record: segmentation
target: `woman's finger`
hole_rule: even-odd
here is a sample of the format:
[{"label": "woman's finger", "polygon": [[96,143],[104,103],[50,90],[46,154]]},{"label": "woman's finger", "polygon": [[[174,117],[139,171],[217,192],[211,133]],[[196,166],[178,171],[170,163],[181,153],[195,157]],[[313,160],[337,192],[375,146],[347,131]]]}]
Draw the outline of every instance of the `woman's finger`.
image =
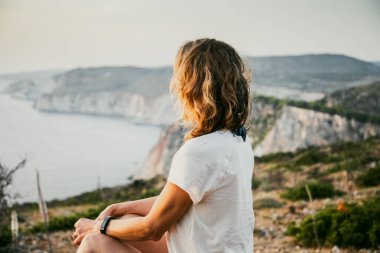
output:
[{"label": "woman's finger", "polygon": [[75,240],[78,235],[78,233],[79,232],[75,231],[72,236],[72,239]]},{"label": "woman's finger", "polygon": [[74,244],[78,246],[79,246],[83,238],[82,234],[81,236],[80,234],[79,237],[78,235],[74,241]]}]

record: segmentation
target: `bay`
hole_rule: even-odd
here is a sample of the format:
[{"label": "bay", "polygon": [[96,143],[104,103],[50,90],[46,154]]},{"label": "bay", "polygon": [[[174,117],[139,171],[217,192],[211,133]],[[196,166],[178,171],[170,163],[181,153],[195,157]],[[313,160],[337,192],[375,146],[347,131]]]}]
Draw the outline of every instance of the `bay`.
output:
[{"label": "bay", "polygon": [[37,197],[36,174],[34,169],[39,169],[41,185],[46,200],[60,199],[87,191],[96,189],[99,185],[103,187],[114,186],[127,183],[127,178],[135,172],[147,156],[150,150],[158,140],[161,128],[156,126],[134,124],[124,119],[70,114],[61,114],[41,112],[32,108],[32,102],[13,99],[6,94],[0,94],[0,162],[9,168],[13,168],[23,157],[27,158],[26,166],[15,173],[14,180],[9,190],[13,195],[18,194],[17,202],[36,201]]}]

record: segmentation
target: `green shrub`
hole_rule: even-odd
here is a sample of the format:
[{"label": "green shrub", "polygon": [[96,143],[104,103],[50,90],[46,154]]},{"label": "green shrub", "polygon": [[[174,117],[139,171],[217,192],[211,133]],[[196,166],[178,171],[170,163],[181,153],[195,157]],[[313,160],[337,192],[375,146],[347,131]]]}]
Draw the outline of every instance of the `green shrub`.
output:
[{"label": "green shrub", "polygon": [[[57,200],[55,199],[48,202],[48,206],[50,207],[67,206],[74,206],[78,204],[78,203],[85,204],[94,204],[98,203],[103,202],[103,199],[99,190],[93,190],[95,191],[91,191],[83,193],[79,195],[67,198],[63,200]],[[105,188],[104,191],[107,191],[107,188]]]},{"label": "green shrub", "polygon": [[305,152],[295,161],[295,165],[299,166],[300,165],[310,165],[325,161],[327,156],[322,151],[314,147],[309,150]]},{"label": "green shrub", "polygon": [[149,188],[151,189],[148,189],[137,195],[135,199],[140,199],[152,197],[157,196],[160,194],[161,190],[159,189],[153,188]]},{"label": "green shrub", "polygon": [[279,152],[277,153],[270,154],[260,157],[255,157],[255,161],[258,163],[277,162],[282,162],[289,161],[294,158],[295,154],[296,153],[290,152]]},{"label": "green shrub", "polygon": [[253,177],[252,182],[252,189],[256,189],[259,188],[259,187],[261,184],[262,183],[261,180],[257,179],[258,178]]},{"label": "green shrub", "polygon": [[[49,231],[56,231],[73,229],[73,226],[78,219],[85,218],[93,219],[97,217],[102,210],[109,204],[118,202],[134,200],[156,196],[160,194],[162,186],[158,186],[161,181],[163,181],[162,177],[157,177],[147,180],[136,180],[129,185],[112,188],[102,188],[103,192],[107,197],[107,203],[103,203],[99,207],[91,209],[87,211],[70,215],[55,217],[51,218],[48,227]],[[88,192],[62,200],[55,200],[48,203],[48,207],[55,206],[66,206],[75,205],[79,203],[83,204],[94,203],[102,203],[103,198],[98,190]],[[33,233],[46,231],[46,229],[43,223],[38,223],[28,230]],[[28,204],[27,207],[31,208],[35,206]]]},{"label": "green shrub", "polygon": [[[380,197],[375,197],[364,201],[362,205],[354,204],[345,204],[345,210],[340,211],[334,207],[329,207],[324,209],[315,215],[316,223],[315,223],[318,239],[321,245],[331,246],[336,245],[340,247],[370,248],[374,249],[380,246]],[[290,235],[294,235],[301,242],[308,247],[317,245],[313,229],[313,221],[312,217],[305,218],[298,227],[294,223],[290,223],[286,233]]]},{"label": "green shrub", "polygon": [[12,238],[10,226],[0,225],[0,247],[4,247],[8,245],[12,242]]},{"label": "green shrub", "polygon": [[322,101],[318,101],[310,102],[302,101],[288,100],[286,103],[289,105],[302,108],[309,109],[326,113],[333,115],[337,114],[345,117],[349,119],[354,119],[361,122],[372,122],[377,124],[380,123],[380,118],[378,115],[366,114],[358,111],[354,111],[348,108],[344,108],[340,106],[327,107]]},{"label": "green shrub", "polygon": [[305,184],[307,184],[311,193],[313,199],[330,198],[337,195],[343,195],[343,192],[334,189],[334,187],[331,183],[323,182],[311,181],[313,182],[305,183],[301,184],[294,188],[287,189],[286,192],[282,193],[281,196],[283,198],[295,201],[296,200],[308,200],[308,196],[305,188]]},{"label": "green shrub", "polygon": [[[89,209],[85,212],[77,213],[75,214],[56,217],[51,218],[49,222],[49,226],[48,227],[49,231],[69,230],[73,229],[74,224],[78,219],[83,218],[95,219],[99,214],[106,206],[106,204],[103,204],[98,207]],[[159,195],[161,189],[151,188],[147,188],[138,193],[134,196],[129,199],[139,199],[151,197]],[[39,223],[30,228],[30,232],[34,233],[39,232],[43,232],[46,230],[43,223]],[[146,183],[140,179],[137,183],[134,183],[134,187],[142,188],[146,187]],[[112,202],[118,202],[117,200]],[[85,194],[89,197],[90,195]],[[67,204],[68,202],[64,203]]]},{"label": "green shrub", "polygon": [[[88,210],[88,211],[65,216],[53,217],[49,222],[49,228],[48,226],[49,231],[69,230],[73,229],[75,222],[81,218],[84,218],[95,219],[99,214],[105,207],[105,205],[102,205],[97,208],[93,208]],[[43,223],[39,223],[35,225],[29,230],[33,233],[42,232],[46,230],[44,225]]]},{"label": "green shrub", "polygon": [[270,198],[261,198],[263,199],[254,200],[254,201],[253,205],[254,209],[269,208],[279,208],[283,206],[284,205],[280,202],[274,199]]},{"label": "green shrub", "polygon": [[356,183],[360,186],[370,187],[373,186],[380,185],[380,167],[374,167],[376,168],[372,168],[359,175],[357,179],[356,178]]},{"label": "green shrub", "polygon": [[315,178],[313,179],[320,178],[324,175],[323,174],[320,169],[319,167],[315,167],[313,168],[309,171],[307,173],[309,178]]},{"label": "green shrub", "polygon": [[286,230],[284,234],[286,235],[295,236],[300,233],[300,228],[296,225],[295,221],[291,221],[289,225],[288,225]]},{"label": "green shrub", "polygon": [[[102,188],[102,193],[98,190],[91,191],[83,193],[79,195],[67,198],[63,200],[52,200],[47,203],[48,207],[69,206],[77,205],[78,203],[85,204],[97,204],[106,201],[110,203],[113,202],[120,202],[129,200],[133,200],[159,195],[163,187],[161,186],[160,182],[164,181],[163,176],[158,176],[152,179],[144,180],[136,180],[129,184],[128,185],[109,188],[110,187]],[[31,206],[29,202],[27,206]]]}]

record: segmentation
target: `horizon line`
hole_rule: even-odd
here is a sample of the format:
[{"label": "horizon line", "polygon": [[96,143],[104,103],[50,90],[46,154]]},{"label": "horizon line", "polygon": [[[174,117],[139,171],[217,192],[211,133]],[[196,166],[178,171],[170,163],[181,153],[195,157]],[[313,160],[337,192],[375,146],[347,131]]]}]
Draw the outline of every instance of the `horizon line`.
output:
[{"label": "horizon line", "polygon": [[[23,70],[6,72],[0,72],[0,77],[10,75],[33,74],[33,73],[46,72],[62,71],[64,72],[77,69],[95,68],[108,67],[132,67],[150,69],[171,67],[173,64],[154,65],[130,64],[114,64],[98,64],[82,66],[83,65],[78,65],[70,67],[64,67],[60,68],[58,67],[54,67],[50,69],[46,68],[40,69]],[[380,62],[380,59],[376,60],[366,60],[343,53],[319,52],[321,53],[306,53],[294,54],[260,55],[248,55],[242,54],[242,58],[258,58],[281,57],[292,57],[312,55],[329,55],[344,56],[356,59],[365,62],[374,64]]]}]

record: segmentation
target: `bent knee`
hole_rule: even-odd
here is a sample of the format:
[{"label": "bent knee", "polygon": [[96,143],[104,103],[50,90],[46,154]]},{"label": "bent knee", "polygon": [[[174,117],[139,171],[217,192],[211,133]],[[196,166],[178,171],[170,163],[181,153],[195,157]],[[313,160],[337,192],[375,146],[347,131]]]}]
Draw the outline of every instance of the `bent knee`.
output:
[{"label": "bent knee", "polygon": [[91,253],[96,253],[99,248],[100,244],[104,241],[105,237],[105,235],[92,233],[87,235],[83,238],[83,239],[80,246],[81,246],[84,252]]}]

